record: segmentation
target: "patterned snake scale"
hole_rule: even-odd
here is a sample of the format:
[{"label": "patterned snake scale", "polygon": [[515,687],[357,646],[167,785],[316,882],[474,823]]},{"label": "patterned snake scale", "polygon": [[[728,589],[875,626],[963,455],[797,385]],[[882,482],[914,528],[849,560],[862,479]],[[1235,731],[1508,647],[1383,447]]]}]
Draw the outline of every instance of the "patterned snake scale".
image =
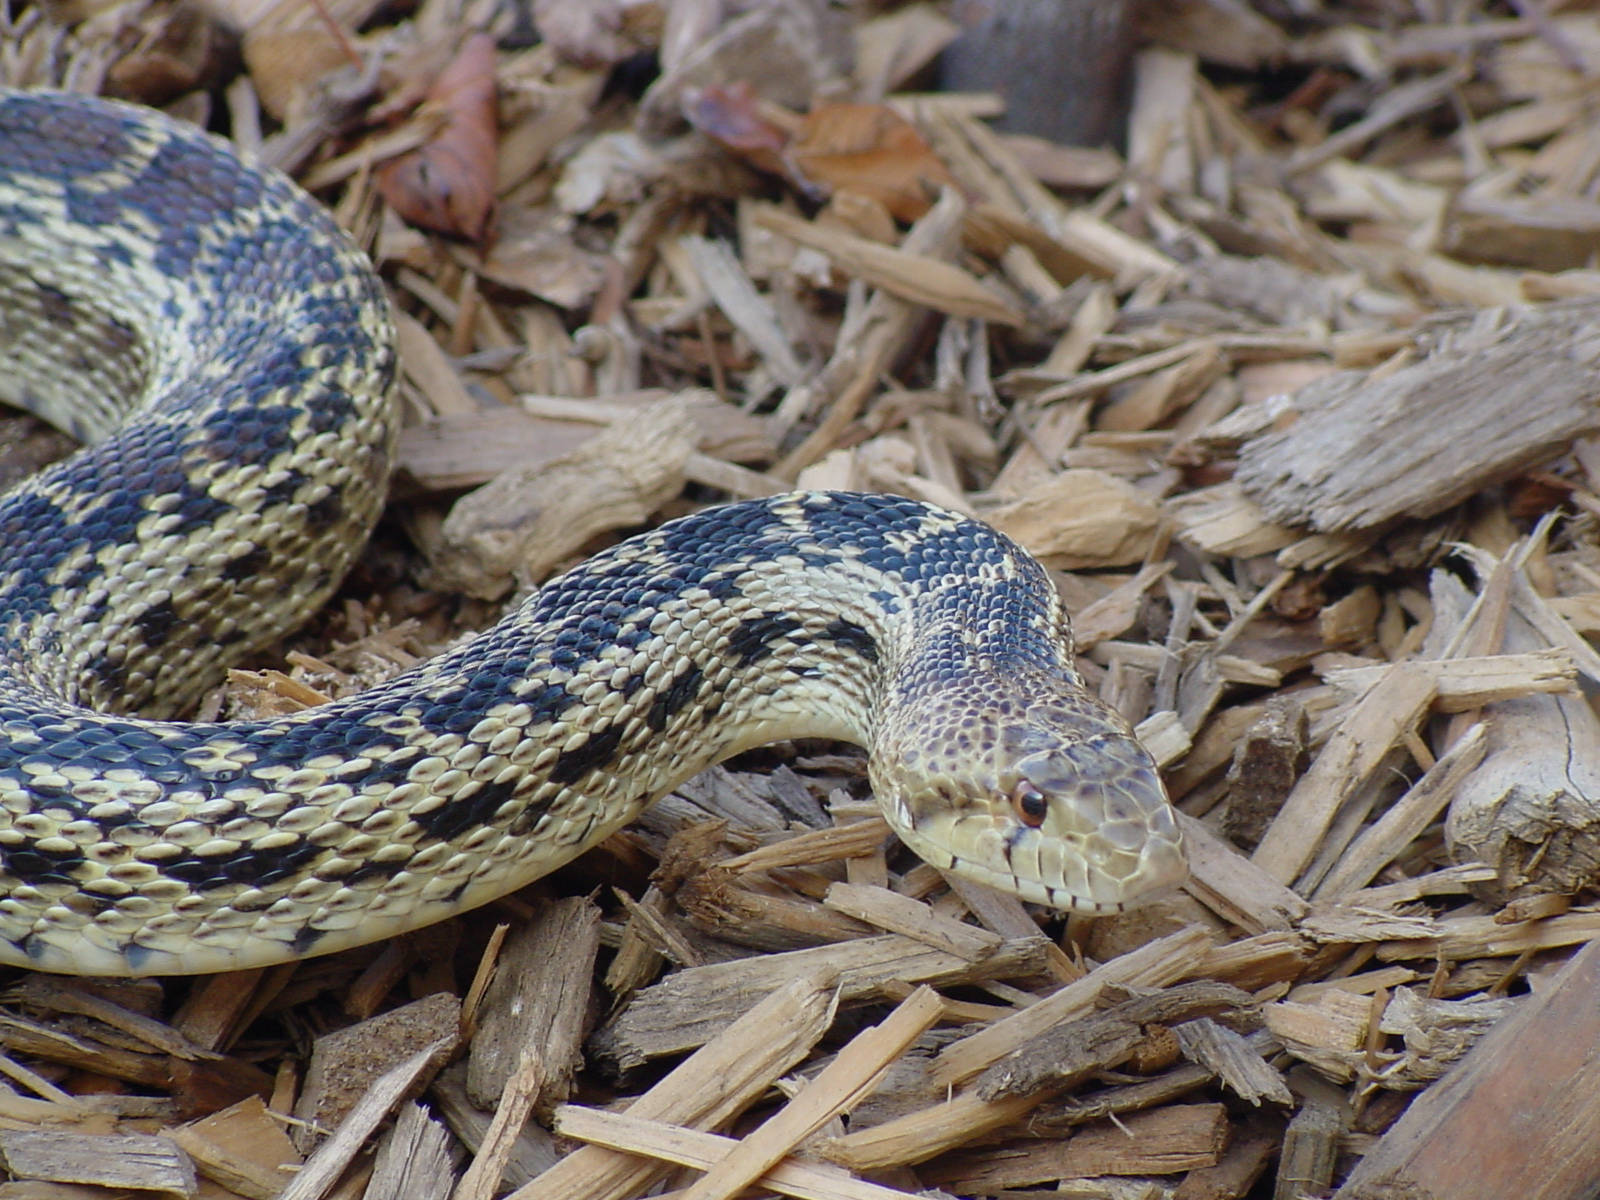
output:
[{"label": "patterned snake scale", "polygon": [[65,973],[123,975],[208,972],[269,964],[392,937],[493,899],[540,877],[623,826],[656,798],[705,766],[772,739],[825,736],[867,746],[871,784],[899,837],[931,863],[1063,909],[1109,913],[1171,888],[1185,873],[1182,842],[1153,764],[1121,719],[1088,694],[1073,666],[1067,620],[1044,569],[985,524],[894,496],[806,492],[709,509],[618,545],[549,584],[487,633],[366,693],[287,717],[232,723],[173,722],[235,659],[292,629],[333,590],[380,512],[398,424],[389,391],[395,363],[385,298],[370,267],[321,208],[278,175],[246,166],[220,142],[147,110],[60,94],[0,91],[0,396],[76,434],[87,446],[0,498],[0,962]]}]

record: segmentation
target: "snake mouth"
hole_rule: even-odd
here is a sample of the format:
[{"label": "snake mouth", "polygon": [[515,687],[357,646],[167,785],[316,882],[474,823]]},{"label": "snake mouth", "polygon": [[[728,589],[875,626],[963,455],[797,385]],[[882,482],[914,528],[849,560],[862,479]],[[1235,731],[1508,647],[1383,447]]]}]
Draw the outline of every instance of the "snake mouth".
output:
[{"label": "snake mouth", "polygon": [[1152,818],[1148,834],[1137,847],[1124,848],[1097,834],[1066,836],[1048,832],[998,814],[945,815],[924,818],[913,828],[897,828],[898,836],[918,855],[941,869],[1058,910],[1087,915],[1109,915],[1144,905],[1173,892],[1190,874],[1181,834],[1169,812]]},{"label": "snake mouth", "polygon": [[1130,737],[1083,740],[1067,755],[1058,748],[1016,759],[1005,775],[1008,785],[974,783],[960,798],[946,785],[908,802],[899,799],[884,806],[900,839],[925,860],[946,871],[1059,910],[1088,915],[1108,915],[1143,905],[1173,892],[1190,874],[1182,835],[1155,765]]}]

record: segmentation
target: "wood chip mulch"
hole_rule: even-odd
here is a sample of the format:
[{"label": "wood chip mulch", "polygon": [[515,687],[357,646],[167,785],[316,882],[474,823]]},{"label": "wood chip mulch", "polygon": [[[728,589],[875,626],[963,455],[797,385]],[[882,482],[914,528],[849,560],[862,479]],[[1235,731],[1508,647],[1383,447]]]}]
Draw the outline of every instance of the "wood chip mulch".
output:
[{"label": "wood chip mulch", "polygon": [[1069,148],[995,127],[996,96],[933,90],[930,63],[958,33],[953,4],[538,2],[527,9],[427,0],[407,13],[366,0],[131,0],[120,4],[0,6],[0,84],[70,86],[138,99],[219,130],[315,191],[372,253],[395,299],[408,421],[389,519],[339,601],[275,659],[240,674],[203,714],[280,711],[360,688],[434,652],[597,546],[697,505],[803,487],[890,490],[981,515],[1044,558],[1073,609],[1086,676],[1139,727],[1188,826],[1194,875],[1182,894],[1111,920],[1066,920],[939,874],[890,839],[850,748],[810,743],[752,754],[691,781],[626,832],[530,890],[416,935],[342,955],[209,979],[124,982],[13,974],[0,987],[0,1200],[125,1196],[600,1200],[657,1194],[869,1200],[915,1195],[1152,1198],[1594,1195],[1600,1175],[1600,909],[1599,655],[1587,639],[1600,630],[1600,10],[1588,3],[1152,3],[1132,62],[1126,150]]}]

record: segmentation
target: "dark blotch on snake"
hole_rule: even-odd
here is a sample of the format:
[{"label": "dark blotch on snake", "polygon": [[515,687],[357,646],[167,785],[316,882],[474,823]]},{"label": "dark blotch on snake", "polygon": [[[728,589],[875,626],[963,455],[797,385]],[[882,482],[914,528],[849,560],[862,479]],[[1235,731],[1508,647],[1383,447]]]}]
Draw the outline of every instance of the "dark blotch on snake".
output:
[{"label": "dark blotch on snake", "polygon": [[776,642],[791,635],[801,628],[801,620],[783,613],[764,613],[743,621],[729,636],[726,643],[728,651],[740,666],[749,666],[772,653]]},{"label": "dark blotch on snake", "polygon": [[596,767],[609,762],[626,732],[622,723],[614,723],[592,732],[586,741],[574,749],[561,753],[550,772],[551,781],[564,785],[569,785]]},{"label": "dark blotch on snake", "polygon": [[704,673],[698,664],[692,663],[675,676],[668,686],[659,693],[646,715],[646,722],[651,729],[659,733],[665,729],[674,715],[686,705],[692,703],[699,692],[704,680]]},{"label": "dark blotch on snake", "polygon": [[411,819],[431,837],[443,842],[448,842],[470,829],[481,826],[488,827],[494,814],[515,794],[516,781],[485,782],[469,794],[457,793],[446,802],[424,814],[412,814]]}]

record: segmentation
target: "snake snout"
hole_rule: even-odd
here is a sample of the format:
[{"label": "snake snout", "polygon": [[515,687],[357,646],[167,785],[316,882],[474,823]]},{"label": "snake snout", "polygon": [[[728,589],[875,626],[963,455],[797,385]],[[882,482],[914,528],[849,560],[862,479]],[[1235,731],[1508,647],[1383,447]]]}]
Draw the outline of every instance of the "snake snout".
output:
[{"label": "snake snout", "polygon": [[887,806],[897,833],[918,854],[941,868],[1061,910],[1104,915],[1143,904],[1171,891],[1189,874],[1182,836],[1154,761],[1118,716],[1085,696],[1080,704],[1051,704],[1046,723],[1034,707],[1023,722],[992,731],[994,752],[985,770],[927,781]]},{"label": "snake snout", "polygon": [[1169,892],[1187,877],[1188,869],[1180,832],[1155,763],[1129,732],[1108,727],[1018,760],[1015,770],[1028,789],[1045,797],[1046,818],[1026,835],[1015,834],[1009,857],[1013,864],[1037,864],[1038,883],[1049,893],[1047,902],[1058,908],[1092,913],[1119,911],[1143,904]]}]

